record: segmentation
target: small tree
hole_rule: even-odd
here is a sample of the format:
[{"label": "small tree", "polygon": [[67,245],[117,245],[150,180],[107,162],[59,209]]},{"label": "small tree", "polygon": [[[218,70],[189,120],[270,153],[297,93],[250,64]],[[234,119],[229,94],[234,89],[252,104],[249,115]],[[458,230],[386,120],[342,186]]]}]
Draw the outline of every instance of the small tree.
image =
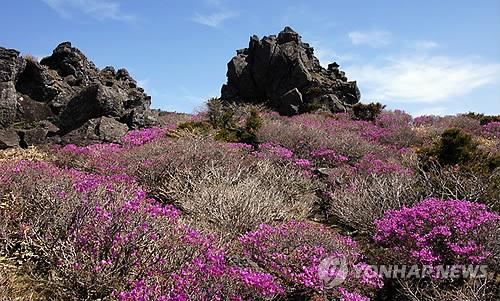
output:
[{"label": "small tree", "polygon": [[375,103],[366,104],[358,103],[354,105],[353,106],[353,111],[354,119],[361,120],[370,121],[374,121],[376,118],[382,111],[385,107],[385,106],[380,103]]},{"label": "small tree", "polygon": [[443,132],[440,143],[438,151],[438,158],[440,162],[445,165],[452,165],[469,161],[476,155],[477,151],[477,144],[473,142],[472,137],[468,134],[459,129],[455,128],[451,128]]}]

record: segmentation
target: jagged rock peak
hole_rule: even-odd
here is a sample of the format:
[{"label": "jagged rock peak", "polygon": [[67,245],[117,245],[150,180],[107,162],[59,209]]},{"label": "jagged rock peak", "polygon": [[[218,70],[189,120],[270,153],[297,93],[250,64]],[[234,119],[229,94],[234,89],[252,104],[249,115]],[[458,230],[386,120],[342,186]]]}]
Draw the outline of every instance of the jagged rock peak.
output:
[{"label": "jagged rock peak", "polygon": [[327,69],[323,68],[318,60],[314,55],[314,49],[307,43],[302,42],[301,36],[290,27],[286,26],[278,35],[264,36],[261,40],[256,36],[251,36],[248,48],[237,50],[236,55],[228,62],[227,83],[221,88],[221,99],[230,102],[240,102],[263,103],[282,114],[291,115],[322,108],[334,112],[342,112],[347,111],[360,100],[360,93],[355,81],[349,81],[337,63],[330,64]]},{"label": "jagged rock peak", "polygon": [[[20,56],[17,50],[0,47],[0,148],[13,146],[18,141],[21,146],[51,142],[86,144],[102,141],[111,142],[119,142],[120,136],[130,129],[153,126],[157,123],[157,112],[150,110],[151,99],[130,75],[126,69],[115,69],[110,66],[100,70],[78,49],[72,46],[70,42],[63,42],[56,47],[50,56],[44,58],[39,62],[31,58]],[[4,136],[5,143],[1,143]],[[18,139],[14,139],[17,134]]]},{"label": "jagged rock peak", "polygon": [[277,40],[279,44],[283,44],[289,42],[294,42],[299,43],[301,42],[300,38],[301,39],[300,35],[291,28],[292,27],[286,26],[283,31],[282,31],[278,34],[278,38]]}]

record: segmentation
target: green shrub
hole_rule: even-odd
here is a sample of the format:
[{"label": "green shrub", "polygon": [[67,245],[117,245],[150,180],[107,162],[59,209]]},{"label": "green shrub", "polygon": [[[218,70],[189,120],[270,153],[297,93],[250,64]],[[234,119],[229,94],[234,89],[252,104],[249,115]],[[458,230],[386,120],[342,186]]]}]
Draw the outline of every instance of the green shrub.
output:
[{"label": "green shrub", "polygon": [[465,164],[478,157],[480,154],[477,143],[473,141],[472,136],[466,133],[461,129],[457,128],[449,128],[442,133],[439,140],[431,146],[418,150],[421,160],[425,163],[436,162],[443,166],[461,164]]},{"label": "green shrub", "polygon": [[213,128],[227,129],[231,129],[236,128],[237,123],[237,107],[223,102],[220,98],[212,98],[207,101],[207,114],[209,123],[211,124]]},{"label": "green shrub", "polygon": [[323,93],[321,88],[319,87],[314,87],[314,86],[309,88],[305,91],[305,95],[310,98],[318,97],[319,96]]},{"label": "green shrub", "polygon": [[314,99],[314,100],[308,103],[305,109],[305,112],[309,113],[314,112],[322,108],[323,107],[321,101],[317,99]]},{"label": "green shrub", "polygon": [[481,125],[485,125],[491,122],[500,122],[500,115],[490,116],[486,115],[488,116],[482,116],[484,117],[480,118],[480,123]]},{"label": "green shrub", "polygon": [[202,121],[188,121],[186,122],[181,123],[178,125],[178,129],[191,133],[195,135],[202,136],[208,135],[212,130],[212,128],[210,124],[206,122]]},{"label": "green shrub", "polygon": [[468,117],[473,118],[479,120],[481,125],[485,125],[491,122],[500,122],[500,115],[485,115],[480,113],[470,112],[465,115]]},{"label": "green shrub", "polygon": [[437,156],[440,163],[444,165],[454,165],[459,163],[463,163],[467,162],[476,157],[478,152],[477,145],[473,140],[471,135],[464,132],[460,129],[454,128],[446,130],[442,133],[440,143],[438,147],[438,152]]},{"label": "green shrub", "polygon": [[251,144],[256,144],[257,142],[257,134],[262,125],[262,120],[260,116],[258,111],[256,109],[252,109],[250,112],[250,116],[246,120],[244,128],[239,133],[239,142],[241,142]]},{"label": "green shrub", "polygon": [[217,140],[229,142],[241,142],[251,144],[256,144],[256,135],[262,124],[262,120],[260,116],[260,109],[255,106],[239,106],[232,104],[228,104],[217,98],[212,98],[207,101],[207,112],[209,124],[212,126],[215,131],[215,137]]},{"label": "green shrub", "polygon": [[422,149],[418,151],[422,165],[420,167],[420,189],[423,195],[430,195],[446,199],[450,198],[457,199],[466,199],[483,202],[489,206],[492,210],[499,210],[500,206],[499,202],[500,198],[499,192],[500,186],[500,155],[487,152],[478,148],[478,144],[474,141],[472,136],[460,129],[452,128],[444,131],[441,136],[439,141],[432,146]]},{"label": "green shrub", "polygon": [[354,119],[361,120],[370,121],[374,121],[376,118],[382,111],[385,107],[385,106],[380,103],[375,103],[366,104],[358,103],[354,105],[353,106],[353,111]]}]

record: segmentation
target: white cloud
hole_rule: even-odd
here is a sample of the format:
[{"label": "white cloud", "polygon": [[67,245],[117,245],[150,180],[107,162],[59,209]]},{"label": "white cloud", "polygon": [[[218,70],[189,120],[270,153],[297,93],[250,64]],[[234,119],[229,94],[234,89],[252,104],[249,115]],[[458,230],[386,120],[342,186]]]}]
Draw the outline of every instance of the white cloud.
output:
[{"label": "white cloud", "polygon": [[366,45],[374,48],[378,48],[389,45],[391,41],[392,36],[390,32],[384,31],[354,31],[347,34],[353,45]]},{"label": "white cloud", "polygon": [[446,107],[439,106],[437,107],[427,107],[421,110],[420,110],[413,114],[415,116],[434,115],[445,115],[448,113]]},{"label": "white cloud", "polygon": [[197,23],[211,27],[216,27],[220,26],[223,22],[229,19],[236,17],[238,15],[234,12],[230,11],[222,11],[216,13],[205,15],[197,13],[196,13],[194,17],[191,18],[191,20]]},{"label": "white cloud", "polygon": [[416,56],[384,60],[383,64],[352,65],[345,68],[348,76],[357,80],[361,87],[363,99],[370,101],[374,100],[379,101],[417,103],[437,103],[451,100],[455,97],[466,95],[477,88],[500,81],[500,64],[475,62],[470,58],[463,59],[439,56],[420,55]]},{"label": "white cloud", "polygon": [[120,3],[108,0],[42,0],[59,14],[63,18],[71,19],[76,13],[82,13],[92,17],[98,20],[133,21],[137,18],[132,15],[124,13],[121,8]]},{"label": "white cloud", "polygon": [[311,43],[316,46],[314,48],[314,52],[315,56],[319,59],[320,63],[323,67],[327,68],[328,64],[329,64],[335,61],[336,62],[342,64],[346,62],[352,61],[356,59],[356,55],[350,54],[351,53],[340,54],[336,52],[332,49],[327,47],[319,46],[317,46],[321,44],[319,42],[317,43]]},{"label": "white cloud", "polygon": [[416,50],[428,50],[433,49],[439,47],[439,45],[437,42],[429,40],[419,40],[413,42],[412,45]]}]

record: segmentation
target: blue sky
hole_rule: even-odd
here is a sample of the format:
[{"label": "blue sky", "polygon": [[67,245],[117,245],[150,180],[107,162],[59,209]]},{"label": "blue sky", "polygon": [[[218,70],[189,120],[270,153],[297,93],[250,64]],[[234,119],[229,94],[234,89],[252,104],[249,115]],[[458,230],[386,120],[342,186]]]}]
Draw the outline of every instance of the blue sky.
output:
[{"label": "blue sky", "polygon": [[172,111],[193,112],[200,108],[203,102],[210,97],[219,95],[221,83],[225,82],[226,64],[239,48],[247,47],[250,34],[256,34],[260,36],[278,33],[285,25],[289,25],[302,35],[304,41],[309,42],[324,65],[337,60],[350,79],[357,80],[361,90],[363,102],[380,101],[392,109],[399,108],[415,115],[428,114],[450,114],[471,111],[500,115],[500,0],[466,0],[417,1],[411,0],[350,1],[340,0],[310,1],[270,1],[188,0],[184,1],[90,0],[18,0],[2,3],[0,45],[37,56],[47,56],[59,42],[70,41],[84,52],[100,68],[110,65],[127,68],[152,97],[154,107]]}]

